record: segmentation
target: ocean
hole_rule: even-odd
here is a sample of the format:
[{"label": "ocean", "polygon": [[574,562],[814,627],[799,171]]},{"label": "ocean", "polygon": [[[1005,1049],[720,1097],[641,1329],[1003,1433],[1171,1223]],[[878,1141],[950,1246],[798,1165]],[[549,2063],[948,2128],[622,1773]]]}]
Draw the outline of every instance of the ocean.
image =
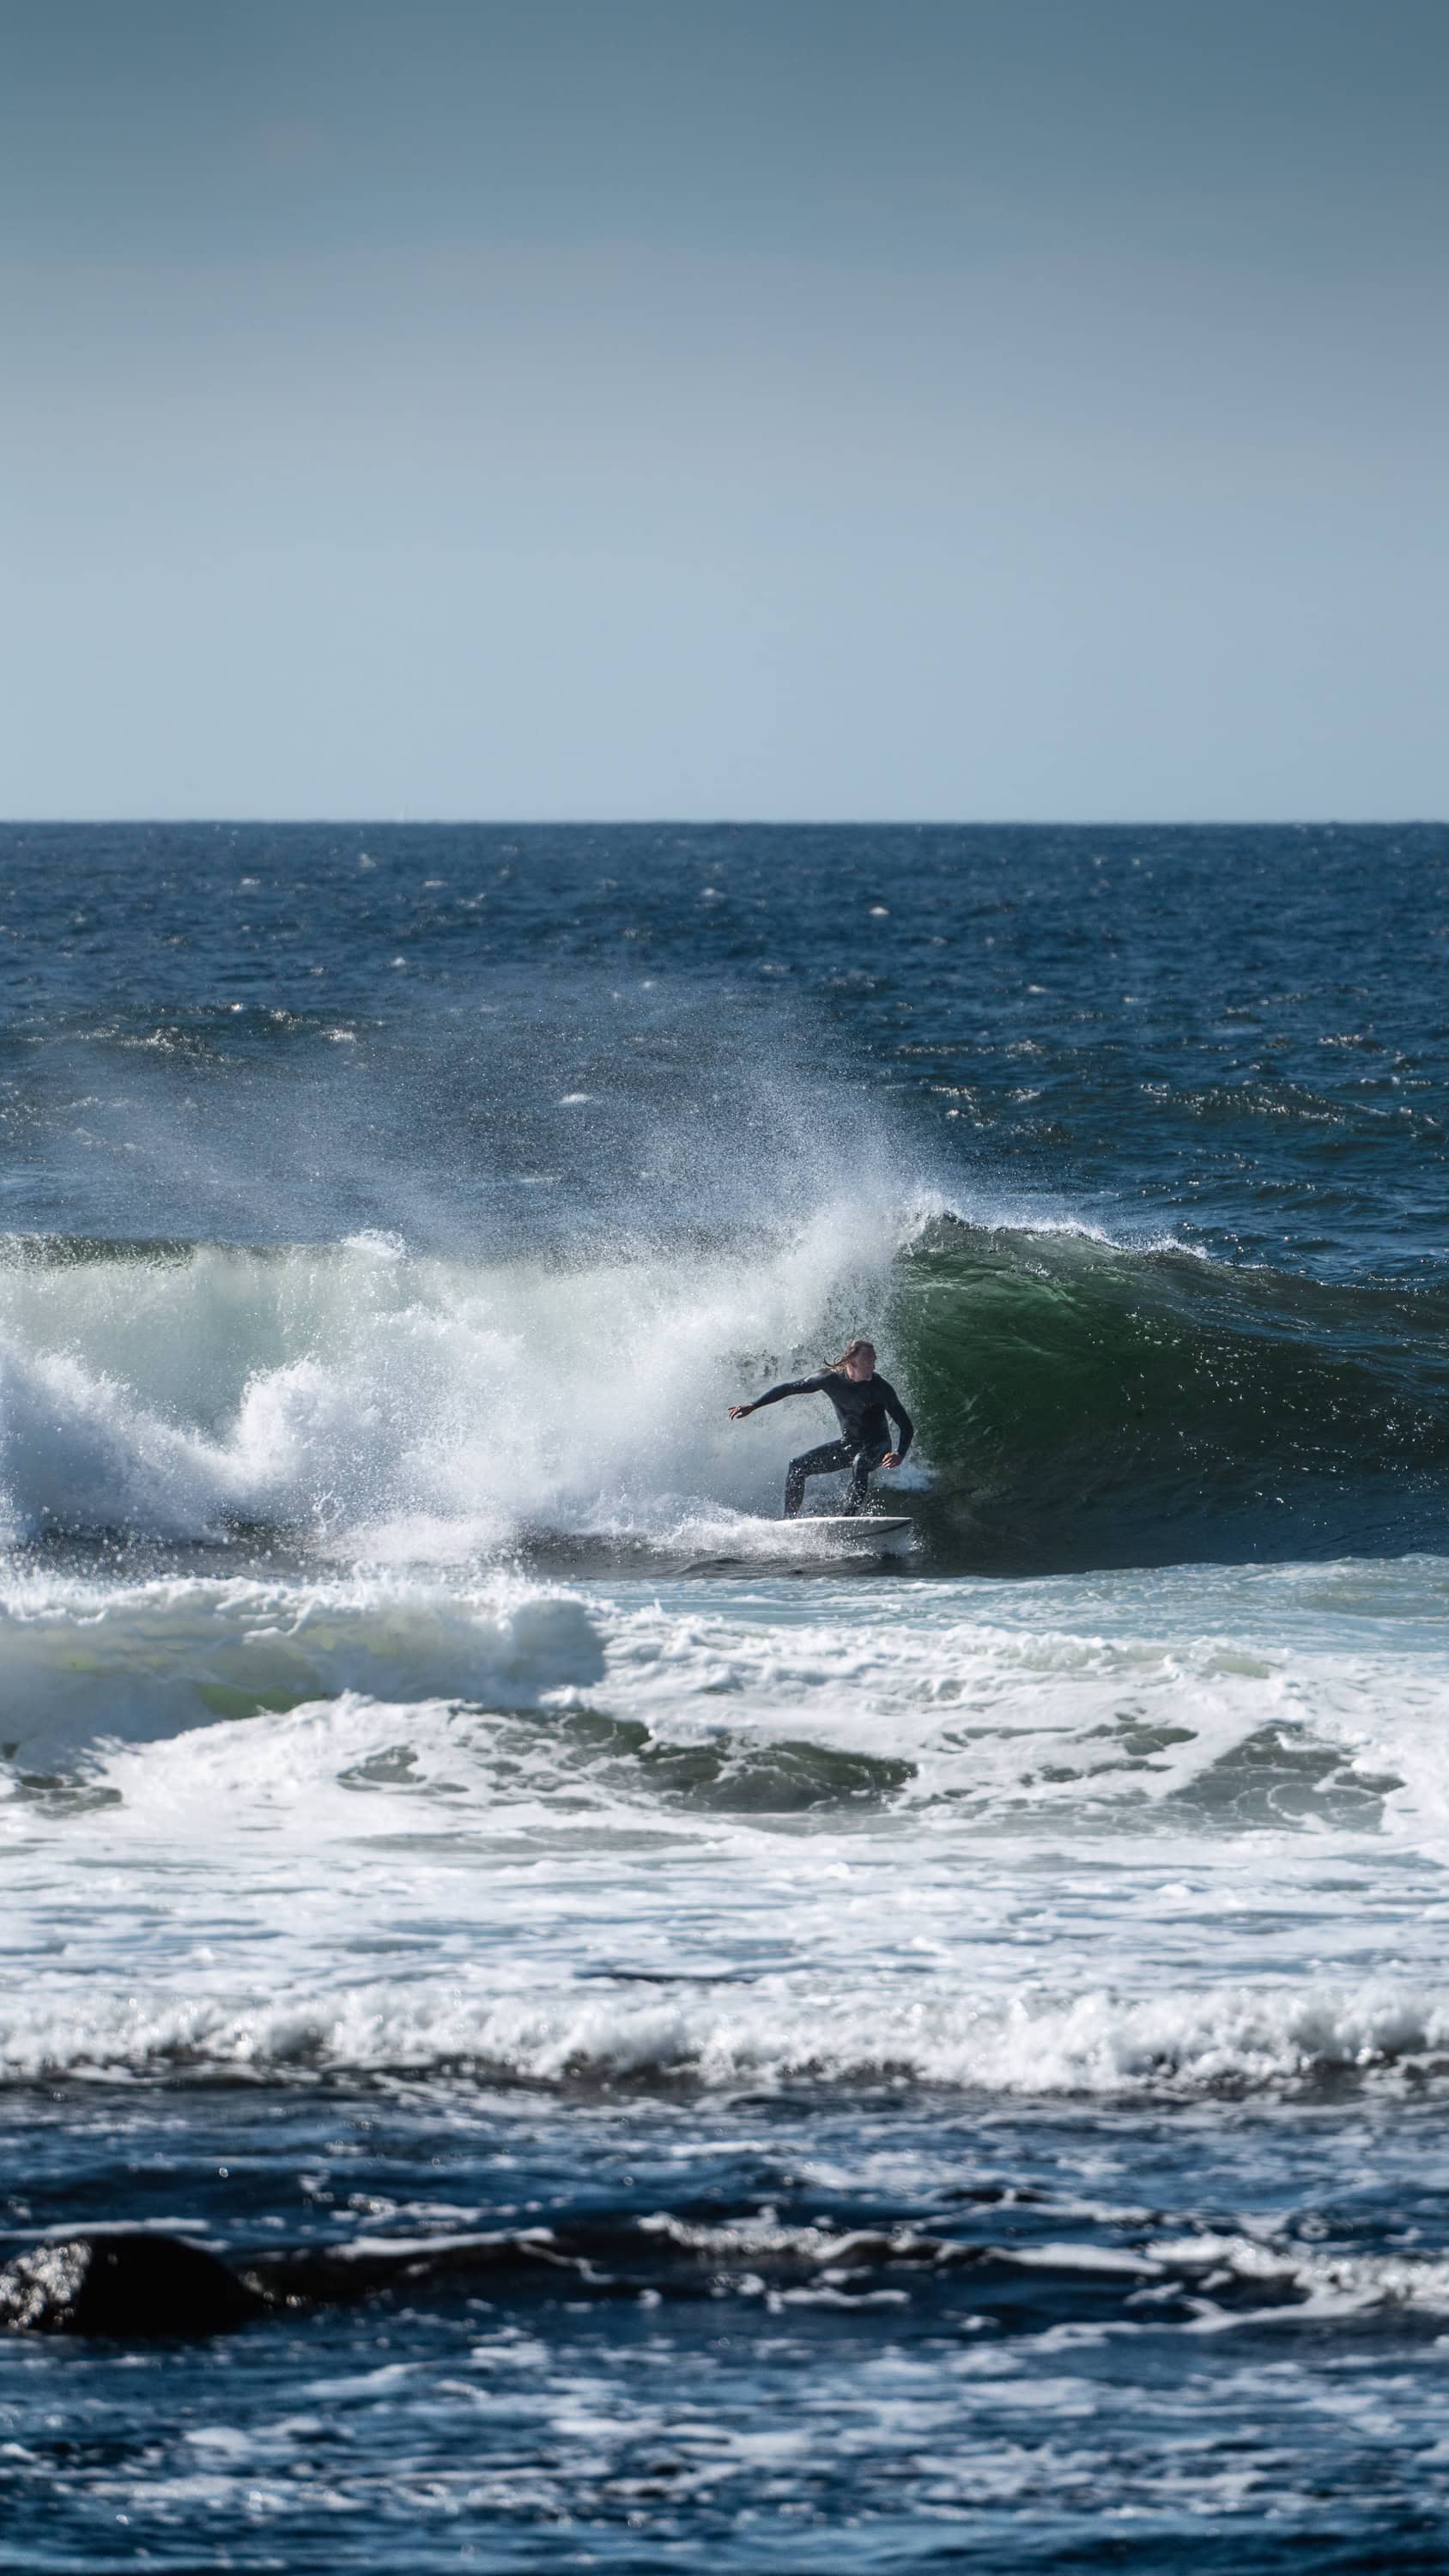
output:
[{"label": "ocean", "polygon": [[[1449,830],[488,827],[11,826],[0,833],[0,1738],[6,1964],[0,2010],[0,2570],[752,2570],[1430,2570],[1449,2553],[1449,1263]],[[727,1408],[825,1363],[864,1333],[916,1419],[913,1453],[871,1496],[913,1523],[906,1553],[778,1515],[786,1460],[834,1434],[820,1396],[731,1423]]]}]

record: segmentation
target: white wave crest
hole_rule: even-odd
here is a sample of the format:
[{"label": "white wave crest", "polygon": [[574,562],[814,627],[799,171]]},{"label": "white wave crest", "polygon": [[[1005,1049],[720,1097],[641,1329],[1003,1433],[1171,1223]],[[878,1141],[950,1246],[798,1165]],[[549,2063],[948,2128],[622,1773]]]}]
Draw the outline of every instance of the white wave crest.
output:
[{"label": "white wave crest", "polygon": [[1220,1985],[1127,1998],[1101,1989],[1063,2001],[976,1993],[923,2002],[847,1984],[833,1995],[730,1984],[533,1996],[490,1993],[481,1977],[353,1983],[325,1995],[195,1995],[128,1984],[127,1991],[10,2001],[0,2012],[0,2066],[10,2081],[107,2071],[161,2074],[183,2062],[262,2077],[304,2069],[372,2076],[472,2069],[483,2077],[549,2085],[625,2084],[673,2080],[711,2092],[805,2081],[833,2085],[904,2079],[930,2087],[1021,2098],[1289,2091],[1329,2077],[1385,2078],[1411,2067],[1449,2081],[1449,1996],[1372,1981],[1362,1985]]}]

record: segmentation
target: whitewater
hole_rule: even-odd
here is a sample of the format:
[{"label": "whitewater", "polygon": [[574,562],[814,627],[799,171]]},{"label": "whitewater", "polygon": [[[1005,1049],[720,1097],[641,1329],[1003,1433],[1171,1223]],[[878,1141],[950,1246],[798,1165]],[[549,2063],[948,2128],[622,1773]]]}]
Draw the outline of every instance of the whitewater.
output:
[{"label": "whitewater", "polygon": [[[0,834],[20,980],[0,1046],[0,1821],[7,1969],[0,1995],[0,2565],[455,2566],[469,2548],[499,2566],[1076,2566],[1103,2540],[1137,2568],[1432,2565],[1446,2528],[1449,1803],[1449,1292],[1438,1235],[1449,1086],[1431,981],[1411,973],[1410,924],[1449,864],[1445,835],[382,831]],[[913,1456],[871,1499],[912,1524],[904,1554],[777,1515],[787,1459],[831,1432],[809,1398],[731,1425],[728,1407],[826,1360],[866,1330],[919,1425]],[[158,2284],[191,2248],[234,2303],[181,2333]],[[87,2327],[78,2288],[108,2242],[137,2284]],[[822,924],[858,924],[845,972]]]}]

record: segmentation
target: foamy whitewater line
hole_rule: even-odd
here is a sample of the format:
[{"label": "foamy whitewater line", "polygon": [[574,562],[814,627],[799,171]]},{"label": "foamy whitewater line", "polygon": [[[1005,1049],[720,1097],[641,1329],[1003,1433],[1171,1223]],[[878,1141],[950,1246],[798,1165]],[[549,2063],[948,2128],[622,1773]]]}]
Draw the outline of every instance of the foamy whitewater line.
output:
[{"label": "foamy whitewater line", "polygon": [[1328,2078],[1381,2079],[1408,2071],[1449,2081],[1449,1994],[1373,1980],[1360,1984],[1215,1985],[1132,1998],[1097,1989],[1063,2002],[975,1995],[934,2002],[881,1997],[879,1989],[742,1991],[736,1984],[538,1999],[504,1998],[432,1980],[360,1984],[328,1996],[193,1999],[160,1989],[27,2000],[0,2016],[0,2075],[12,2083],[81,2076],[168,2077],[184,2069],[252,2078],[421,2076],[460,2072],[539,2085],[632,2086],[669,2080],[707,2092],[805,2081],[826,2085],[902,2080],[956,2091],[1025,2097],[1289,2092]]},{"label": "foamy whitewater line", "polygon": [[[1302,2297],[1297,2316],[1344,2316],[1383,2305],[1423,2307],[1434,2311],[1449,2308],[1449,2262],[1442,2258],[1381,2254],[1314,2254],[1300,2244],[1278,2245],[1234,2233],[1197,2232],[1181,2237],[1156,2237],[1144,2245],[1144,2257],[1165,2275],[1204,2264],[1229,2273],[1246,2286],[1275,2290],[1288,2286]],[[1235,2318],[1206,2303],[1193,2331],[1223,2331],[1249,2321],[1241,2313]]]},{"label": "foamy whitewater line", "polygon": [[[1159,2233],[1129,2245],[1081,2239],[990,2246],[993,2262],[1035,2272],[1118,2275],[1126,2286],[1151,2280],[1176,2281],[1197,2292],[1198,2315],[1189,2331],[1221,2332],[1260,2319],[1263,2309],[1228,2309],[1203,2294],[1205,2273],[1220,2293],[1226,2274],[1246,2288],[1297,2294],[1296,2315],[1340,2315],[1384,2305],[1413,2305],[1437,2311],[1449,2307],[1449,2260],[1433,2256],[1313,2252],[1300,2241],[1193,2229],[1177,2237]],[[900,2264],[945,2269],[978,2258],[981,2248],[911,2227],[842,2232],[760,2216],[715,2225],[693,2223],[663,2212],[640,2221],[640,2234],[731,2268],[791,2261],[828,2275],[846,2268],[856,2275]],[[357,2242],[354,2250],[385,2254],[395,2241],[383,2236]],[[434,2252],[445,2239],[413,2240]]]}]

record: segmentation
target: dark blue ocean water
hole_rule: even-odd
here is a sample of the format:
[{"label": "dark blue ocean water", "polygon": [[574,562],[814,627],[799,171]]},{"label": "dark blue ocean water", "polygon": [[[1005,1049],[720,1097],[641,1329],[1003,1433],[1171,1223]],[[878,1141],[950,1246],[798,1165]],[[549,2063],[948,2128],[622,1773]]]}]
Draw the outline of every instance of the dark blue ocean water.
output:
[{"label": "dark blue ocean water", "polygon": [[[204,1211],[217,1233],[248,1242],[406,1216],[439,1234],[494,1220],[497,1187],[558,1164],[569,1186],[560,1231],[655,1213],[631,1156],[643,1101],[725,1129],[803,1079],[838,1117],[858,1103],[871,1140],[884,1111],[889,1153],[914,1143],[946,1172],[1295,1273],[1433,1283],[1440,1279],[1449,1006],[1449,840],[1443,827],[1163,830],[365,827],[10,828],[0,842],[7,964],[8,1180],[17,1225],[191,1235]],[[178,1169],[143,1134],[112,1135],[119,1108],[216,1119],[230,1084],[251,1155],[267,1163]],[[94,1136],[46,1116],[68,1072],[140,1043],[162,1061],[123,1060],[132,1100],[100,1100]],[[300,1082],[324,1166],[275,1129],[277,1091]],[[608,1070],[592,1121],[561,1122],[542,1093],[550,1077],[584,1088]],[[324,1051],[342,1036],[367,1046],[376,1086]],[[769,1215],[778,1176],[767,1161],[758,1173]]]},{"label": "dark blue ocean water", "polygon": [[[0,2010],[0,2416],[0,2569],[815,2568],[1431,2568],[1448,2549],[1447,1853],[1449,834],[1446,830],[450,829],[367,826],[13,827],[0,834],[0,1493],[6,1987]],[[828,1433],[809,1398],[731,1427],[727,1404],[814,1366],[866,1330],[919,1425],[908,1467],[878,1490],[914,1527],[903,1558],[775,1521],[785,1457]],[[50,2333],[27,2288],[37,2248],[106,2230],[207,2247],[259,2304],[230,2331],[183,2334],[147,2294],[146,2248],[105,2333]]]}]

